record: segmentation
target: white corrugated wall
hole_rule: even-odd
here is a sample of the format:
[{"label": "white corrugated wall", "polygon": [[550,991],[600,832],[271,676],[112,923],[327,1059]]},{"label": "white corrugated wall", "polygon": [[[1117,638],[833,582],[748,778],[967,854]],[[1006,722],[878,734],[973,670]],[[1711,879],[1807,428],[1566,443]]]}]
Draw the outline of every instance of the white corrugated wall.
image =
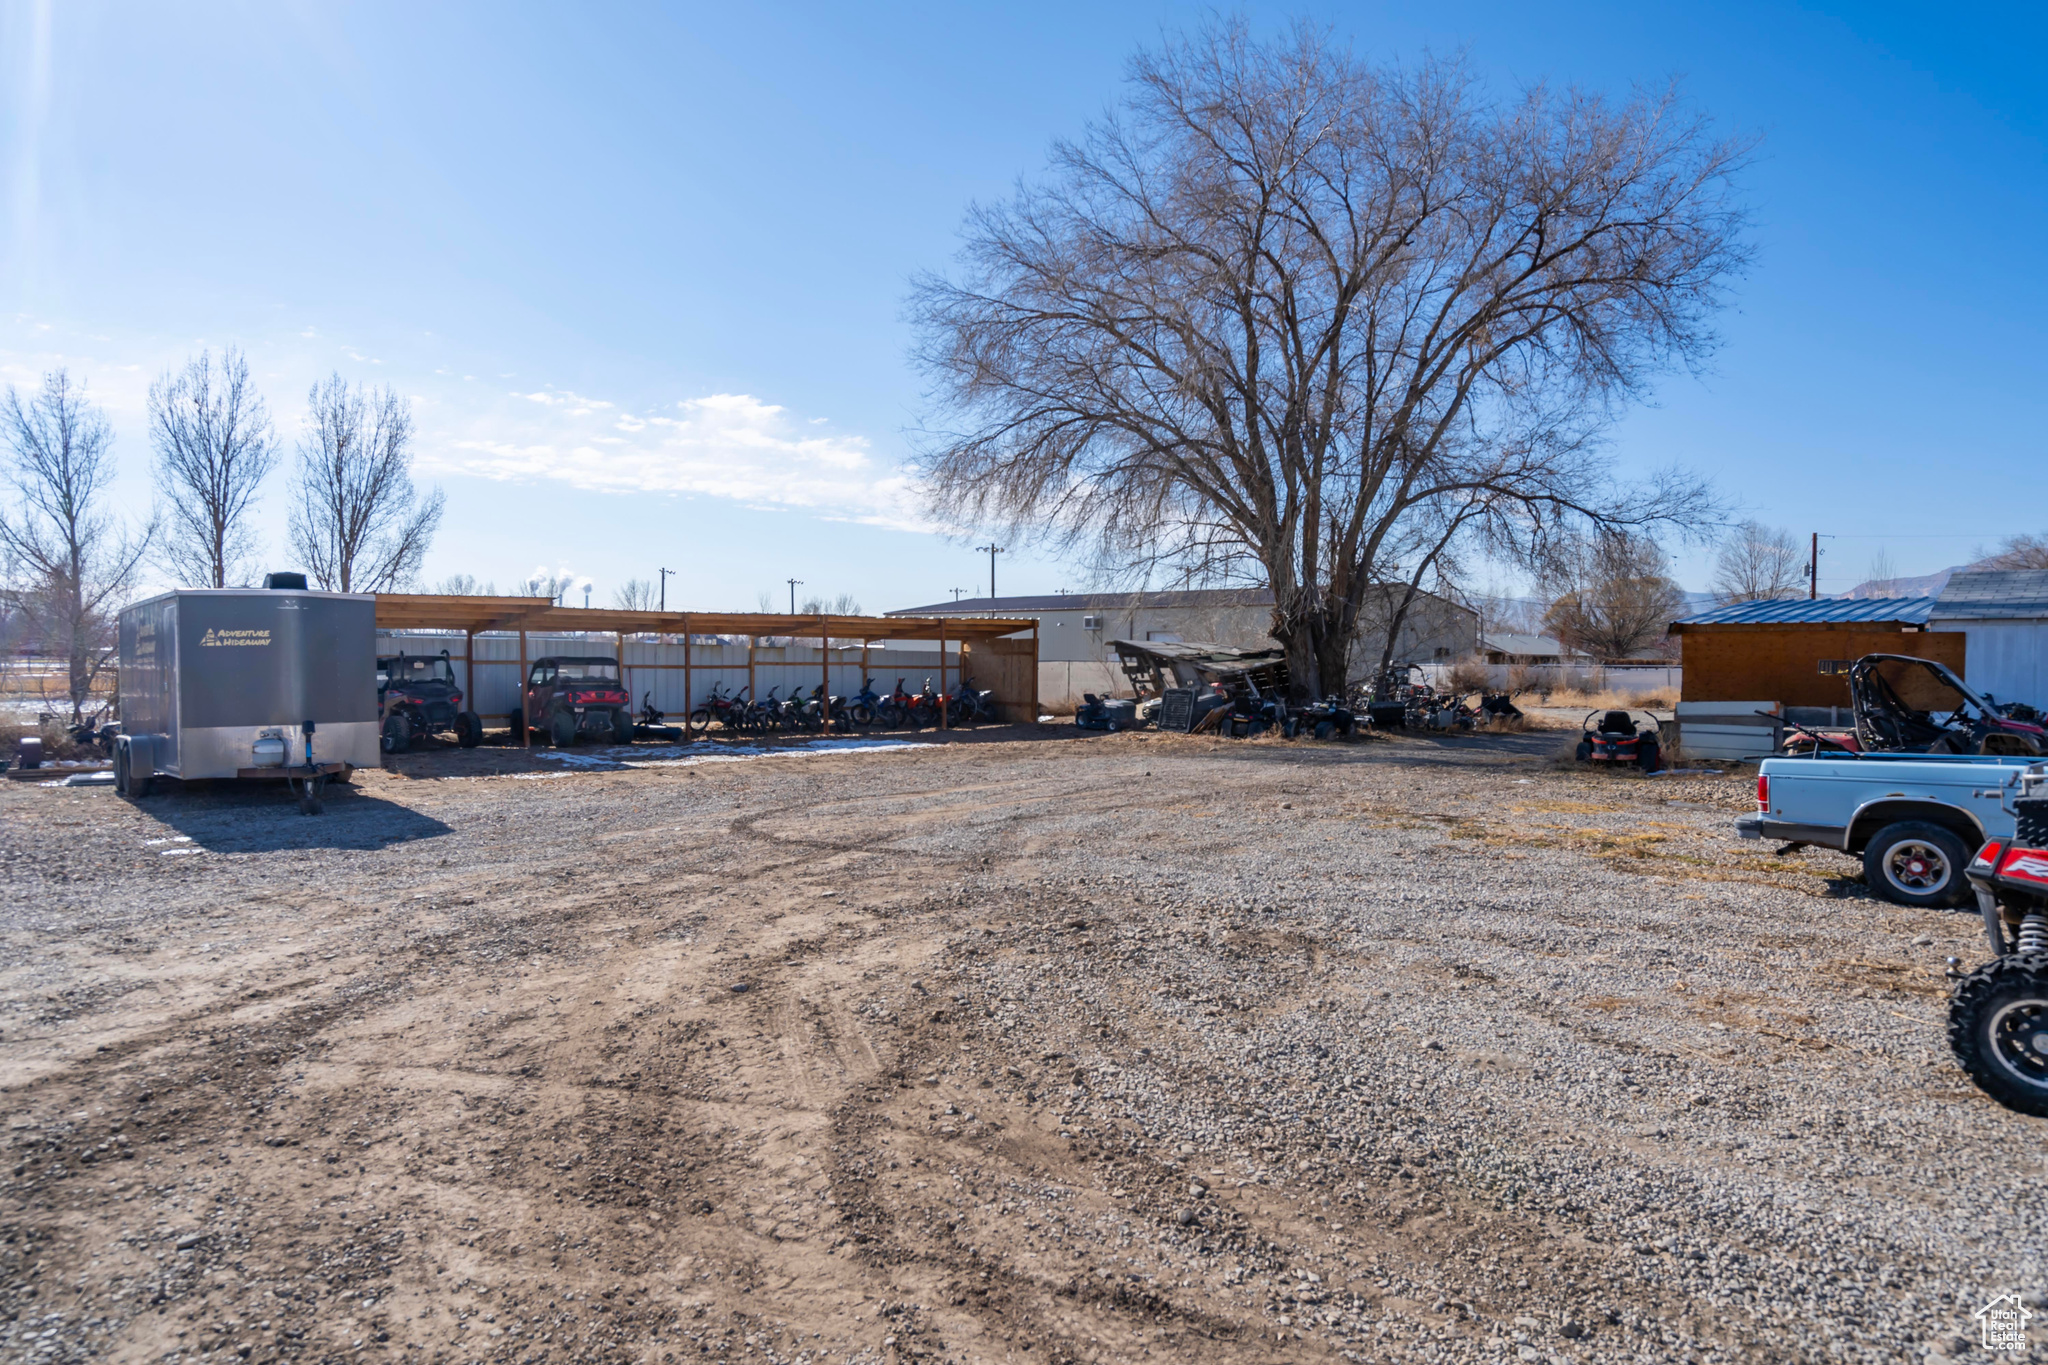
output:
[{"label": "white corrugated wall", "polygon": [[1969,620],[1939,618],[1930,623],[1930,630],[1961,631],[1966,634],[1965,679],[1975,691],[1992,694],[1999,703],[2017,701],[2048,708],[2048,620]]}]

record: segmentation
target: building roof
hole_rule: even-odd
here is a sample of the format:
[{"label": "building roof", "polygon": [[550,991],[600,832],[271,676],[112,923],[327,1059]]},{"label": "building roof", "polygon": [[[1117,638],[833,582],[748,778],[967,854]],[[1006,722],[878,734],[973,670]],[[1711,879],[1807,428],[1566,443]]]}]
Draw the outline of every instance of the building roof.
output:
[{"label": "building roof", "polygon": [[1537,635],[1508,633],[1486,633],[1481,636],[1479,648],[1484,651],[1531,657],[1557,657],[1564,653],[1562,644],[1554,639]]},{"label": "building roof", "polygon": [[1186,608],[1243,606],[1270,607],[1274,598],[1269,588],[1083,593],[987,598],[969,598],[886,612],[886,616],[975,616],[1053,611],[1104,611],[1140,608]]},{"label": "building roof", "polygon": [[1938,619],[2048,619],[2048,569],[2020,569],[2016,570],[1974,570],[1953,574],[1935,601],[1934,617]]},{"label": "building roof", "polygon": [[1831,597],[1814,599],[1797,598],[1750,601],[1729,604],[1690,616],[1672,624],[1672,631],[1703,625],[1773,625],[1878,623],[1925,625],[1937,599],[1926,597],[1870,598]]}]

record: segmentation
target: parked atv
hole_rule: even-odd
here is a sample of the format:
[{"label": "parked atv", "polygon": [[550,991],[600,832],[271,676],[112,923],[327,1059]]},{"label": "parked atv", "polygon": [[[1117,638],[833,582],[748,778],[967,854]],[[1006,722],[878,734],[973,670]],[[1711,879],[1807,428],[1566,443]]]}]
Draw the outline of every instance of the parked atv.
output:
[{"label": "parked atv", "polygon": [[1582,725],[1582,737],[1575,748],[1577,761],[1607,764],[1633,764],[1646,773],[1658,771],[1661,766],[1658,722],[1644,711],[1647,726],[1639,728],[1633,711],[1616,709],[1589,713]]},{"label": "parked atv", "polygon": [[2048,729],[2020,716],[2038,717],[2031,707],[2015,703],[1999,705],[1973,691],[1947,667],[1935,661],[1909,656],[1874,654],[1861,657],[1852,664],[1849,677],[1857,747],[1865,751],[1900,751],[1957,754],[2040,755],[2048,752]]},{"label": "parked atv", "polygon": [[2011,841],[1993,839],[1983,844],[1965,871],[1979,906],[1994,959],[1961,978],[1951,996],[1948,1026],[1949,1045],[1961,1066],[1979,1086],[2008,1108],[2048,1118],[2048,773],[2030,770],[2021,780],[2022,795],[2014,802],[2017,832]]},{"label": "parked atv", "polygon": [[520,738],[526,725],[546,735],[554,747],[567,748],[587,736],[623,745],[633,742],[634,725],[629,696],[622,686],[616,661],[605,657],[551,657],[533,662],[520,708],[512,714],[513,738]]},{"label": "parked atv", "polygon": [[381,747],[386,754],[404,751],[420,736],[452,732],[462,748],[476,747],[483,734],[481,718],[467,709],[446,650],[437,656],[400,654],[376,659]]}]

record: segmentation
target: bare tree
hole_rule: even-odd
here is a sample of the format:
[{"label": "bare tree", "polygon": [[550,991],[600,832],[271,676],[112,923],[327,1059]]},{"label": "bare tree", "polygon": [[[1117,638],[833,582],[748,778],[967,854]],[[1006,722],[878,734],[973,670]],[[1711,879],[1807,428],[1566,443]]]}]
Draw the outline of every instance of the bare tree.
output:
[{"label": "bare tree", "polygon": [[457,596],[498,596],[494,583],[481,582],[474,576],[463,572],[446,577],[432,589],[435,594]]},{"label": "bare tree", "polygon": [[1623,532],[1603,532],[1555,545],[1544,568],[1541,584],[1553,600],[1543,620],[1544,630],[1571,652],[1614,662],[1636,654],[1665,637],[1669,624],[1681,615],[1687,603],[1683,592],[1667,574],[1664,554],[1653,541]]},{"label": "bare tree", "polygon": [[798,609],[799,615],[858,616],[862,614],[861,603],[848,593],[842,593],[830,600],[817,595],[804,599]]},{"label": "bare tree", "polygon": [[1796,542],[1787,530],[1765,526],[1754,520],[1746,520],[1733,528],[1717,553],[1712,588],[1721,602],[1729,603],[1786,598],[1803,595],[1806,588],[1806,563]]},{"label": "bare tree", "polygon": [[622,610],[649,611],[656,609],[657,591],[652,582],[633,577],[614,590],[613,601],[615,607]]},{"label": "bare tree", "polygon": [[278,453],[265,404],[251,384],[246,358],[232,346],[224,351],[217,370],[206,350],[176,374],[165,372],[150,389],[148,407],[157,486],[167,510],[162,552],[186,585],[218,588],[248,580],[251,558],[260,543],[248,518],[261,484],[277,463]]},{"label": "bare tree", "polygon": [[307,571],[322,589],[346,592],[394,591],[413,583],[444,511],[444,497],[438,489],[417,497],[410,476],[413,423],[405,402],[392,388],[370,389],[350,385],[337,374],[310,389],[307,429],[299,444],[299,472],[290,519],[291,540]]},{"label": "bare tree", "polygon": [[0,559],[4,559],[8,597],[23,633],[37,638],[43,651],[64,659],[73,721],[81,719],[97,676],[110,665],[117,640],[117,610],[132,587],[156,529],[154,522],[135,530],[121,528],[102,506],[115,474],[110,427],[102,411],[60,369],[45,375],[41,393],[25,402],[11,384],[0,407],[0,424],[12,458],[6,473],[11,496],[0,518]]},{"label": "bare tree", "polygon": [[514,596],[549,598],[559,603],[570,593],[588,580],[565,569],[551,570],[542,565],[515,586]]},{"label": "bare tree", "polygon": [[1972,567],[1995,569],[2037,569],[2048,568],[2048,538],[2027,533],[2023,533],[2005,539],[1998,552]]},{"label": "bare tree", "polygon": [[1748,256],[1729,186],[1747,148],[1715,138],[1668,95],[1612,104],[1595,95],[1538,88],[1496,103],[1456,61],[1372,69],[1305,29],[1267,46],[1231,24],[1136,58],[1123,108],[1077,142],[1057,144],[1047,178],[969,216],[961,279],[920,278],[910,303],[936,403],[920,456],[934,510],[955,524],[1001,524],[1127,568],[1169,567],[1181,581],[1264,583],[1298,686],[1337,691],[1362,601],[1392,561],[1427,575],[1429,529],[1528,558],[1562,526],[1698,525],[1713,507],[1705,486],[1673,473],[1618,492],[1591,437],[1663,367],[1710,353],[1710,314]]}]

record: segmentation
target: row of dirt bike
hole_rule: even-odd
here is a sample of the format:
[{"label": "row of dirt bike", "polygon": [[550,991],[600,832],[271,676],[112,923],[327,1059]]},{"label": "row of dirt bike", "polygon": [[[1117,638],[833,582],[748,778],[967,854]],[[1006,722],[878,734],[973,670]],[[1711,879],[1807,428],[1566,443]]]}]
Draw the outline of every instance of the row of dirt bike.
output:
[{"label": "row of dirt bike", "polygon": [[725,731],[744,734],[845,732],[870,730],[911,730],[995,722],[999,717],[992,692],[975,688],[973,678],[965,678],[941,699],[928,677],[921,692],[909,693],[900,678],[891,694],[876,694],[872,678],[867,678],[859,694],[849,697],[826,693],[823,685],[782,698],[774,687],[764,697],[750,698],[748,686],[731,693],[715,685],[711,696],[687,716],[692,733],[705,733],[715,724]]}]

